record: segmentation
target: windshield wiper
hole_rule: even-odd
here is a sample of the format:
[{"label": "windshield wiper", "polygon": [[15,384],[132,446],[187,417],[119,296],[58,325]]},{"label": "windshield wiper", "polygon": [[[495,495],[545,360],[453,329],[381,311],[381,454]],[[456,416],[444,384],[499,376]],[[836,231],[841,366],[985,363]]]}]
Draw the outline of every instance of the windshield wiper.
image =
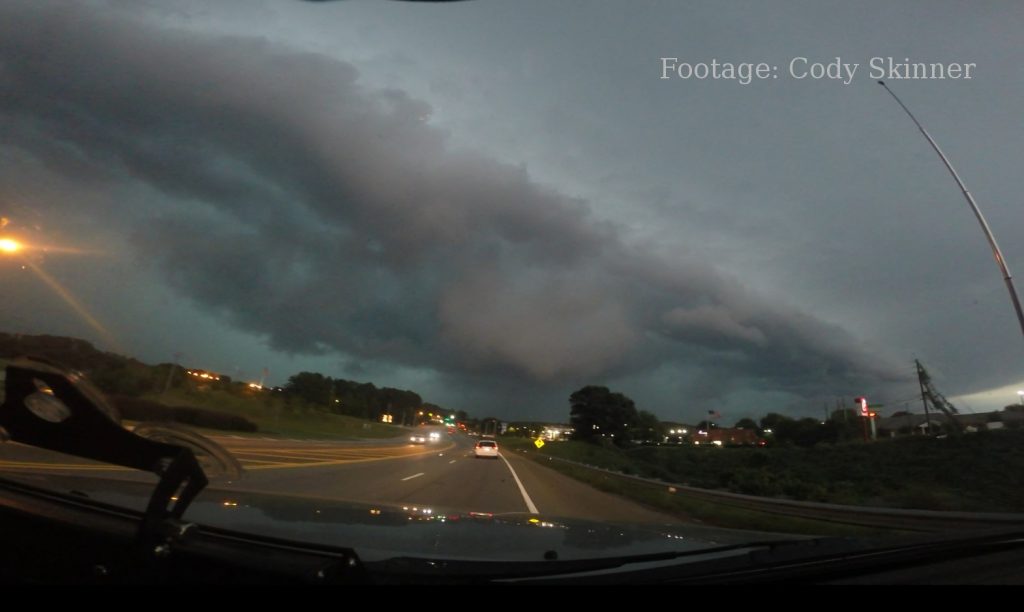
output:
[{"label": "windshield wiper", "polygon": [[799,540],[764,540],[686,551],[567,561],[505,562],[457,561],[404,557],[365,565],[376,581],[423,584],[439,582],[461,584],[491,583],[560,584],[639,584],[656,583],[693,584],[819,583],[851,581],[910,569],[910,573],[937,564],[1020,549],[1024,544],[1024,534],[1015,530],[963,535],[951,538],[896,544],[867,539],[830,537]]},{"label": "windshield wiper", "polygon": [[80,457],[155,473],[160,479],[152,494],[138,532],[139,544],[148,550],[170,545],[172,540],[183,538],[192,526],[181,522],[185,510],[209,481],[192,450],[183,446],[160,442],[139,436],[121,426],[118,415],[80,375],[67,372],[51,363],[36,358],[22,358],[7,366],[4,401],[0,406],[0,429],[5,436],[19,443]]},{"label": "windshield wiper", "polygon": [[[556,560],[553,551],[544,556],[551,560],[537,561],[504,561],[450,560],[414,557],[396,557],[383,561],[366,563],[366,567],[373,575],[386,581],[393,579],[403,582],[435,582],[439,580],[476,583],[532,578],[565,577],[609,570],[622,569],[629,571],[629,566],[669,562],[690,557],[701,557],[736,551],[747,551],[771,549],[801,541],[790,539],[762,540],[690,550],[569,560]],[[815,542],[826,542],[830,539],[805,540]]]}]

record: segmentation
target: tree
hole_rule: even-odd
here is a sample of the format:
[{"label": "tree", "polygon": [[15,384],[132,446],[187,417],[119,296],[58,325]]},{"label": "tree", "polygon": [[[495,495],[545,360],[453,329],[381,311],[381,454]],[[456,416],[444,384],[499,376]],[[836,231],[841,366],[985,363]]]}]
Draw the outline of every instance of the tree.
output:
[{"label": "tree", "polygon": [[776,413],[769,413],[760,420],[760,426],[762,430],[767,429],[775,430],[780,424],[793,421],[792,419],[783,415]]},{"label": "tree", "polygon": [[418,423],[430,422],[433,417],[430,415],[442,415],[447,414],[447,411],[441,406],[429,402],[421,404],[423,415],[417,415]]},{"label": "tree", "polygon": [[[829,437],[835,439],[831,441],[847,441],[856,440],[862,437],[862,418],[858,410],[850,409],[840,409],[832,412],[826,425],[830,432]],[[902,416],[910,413],[902,412],[898,412],[892,416]]]},{"label": "tree", "polygon": [[639,415],[633,401],[620,393],[611,392],[606,386],[586,386],[570,395],[570,420],[575,431],[574,438],[593,442],[603,438],[609,439],[618,445],[626,445],[630,439],[630,430],[638,423]]},{"label": "tree", "polygon": [[741,418],[734,426],[735,428],[750,429],[754,430],[758,429],[758,425],[753,419],[747,418]]},{"label": "tree", "polygon": [[377,419],[381,413],[387,413],[393,415],[401,415],[401,423],[410,422],[413,416],[423,404],[422,398],[415,392],[384,387],[382,387],[379,394],[382,405],[377,407],[377,414],[371,415],[371,418]]},{"label": "tree", "polygon": [[362,383],[340,379],[334,382],[335,399],[340,400],[336,405],[337,410],[343,414],[359,418],[370,419],[379,418],[380,392],[372,383]]},{"label": "tree", "polygon": [[333,383],[331,379],[319,373],[301,372],[290,377],[285,387],[285,392],[298,398],[310,404],[325,406],[329,406],[332,395]]},{"label": "tree", "polygon": [[839,421],[847,423],[858,423],[857,419],[860,418],[860,413],[858,410],[850,409],[839,409],[831,412],[829,419],[831,421]]},{"label": "tree", "polygon": [[153,372],[148,368],[134,367],[127,363],[115,368],[97,370],[92,374],[91,379],[94,384],[107,394],[132,396],[136,397],[154,388]]},{"label": "tree", "polygon": [[635,426],[632,428],[631,437],[635,440],[646,442],[647,441],[661,440],[661,424],[657,416],[652,413],[643,410],[639,410]]},{"label": "tree", "polygon": [[773,430],[776,440],[783,444],[791,444],[803,447],[812,447],[821,442],[834,443],[840,439],[842,423],[833,421],[823,424],[817,419],[807,417],[797,420],[786,418],[777,422]]}]

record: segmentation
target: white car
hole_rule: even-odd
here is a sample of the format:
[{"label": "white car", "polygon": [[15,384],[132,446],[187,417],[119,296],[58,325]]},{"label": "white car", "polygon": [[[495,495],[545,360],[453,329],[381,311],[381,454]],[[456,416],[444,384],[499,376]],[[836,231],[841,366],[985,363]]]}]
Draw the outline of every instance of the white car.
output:
[{"label": "white car", "polygon": [[414,444],[425,444],[427,440],[426,436],[419,434],[413,434],[410,438],[410,442]]},{"label": "white car", "polygon": [[440,441],[441,437],[441,436],[440,432],[438,432],[434,431],[429,434],[429,440],[432,442],[436,442]]},{"label": "white car", "polygon": [[498,444],[493,440],[482,440],[477,442],[474,448],[474,452],[475,458],[485,457],[498,458]]}]

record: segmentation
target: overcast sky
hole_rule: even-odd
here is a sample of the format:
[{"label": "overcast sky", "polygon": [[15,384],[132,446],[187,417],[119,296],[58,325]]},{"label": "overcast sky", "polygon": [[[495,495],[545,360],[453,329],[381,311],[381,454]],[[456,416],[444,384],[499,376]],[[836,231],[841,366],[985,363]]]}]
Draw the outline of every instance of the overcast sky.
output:
[{"label": "overcast sky", "polygon": [[[73,335],[153,363],[172,360],[255,381],[266,366],[275,385],[301,369],[419,391],[425,399],[481,417],[566,420],[569,394],[584,384],[610,385],[666,420],[696,421],[713,408],[727,421],[772,411],[817,417],[838,399],[864,395],[892,410],[920,408],[912,359],[922,359],[938,387],[964,411],[994,410],[1013,402],[1024,385],[1024,340],[988,245],[953,180],[907,116],[875,81],[884,58],[970,67],[969,78],[886,79],[949,155],[987,217],[1012,271],[1024,269],[1020,160],[1024,158],[1024,6],[1003,2],[545,2],[477,0],[436,6],[384,1],[50,2],[14,0],[0,4],[0,216],[7,220],[0,233],[51,249],[28,252],[35,269],[9,256],[0,262],[0,331]],[[712,64],[765,64],[761,79],[723,70],[697,79],[688,70]],[[39,271],[67,289],[105,332],[64,301]],[[836,64],[837,78],[814,78],[815,64]],[[685,66],[663,78],[666,56]]]}]

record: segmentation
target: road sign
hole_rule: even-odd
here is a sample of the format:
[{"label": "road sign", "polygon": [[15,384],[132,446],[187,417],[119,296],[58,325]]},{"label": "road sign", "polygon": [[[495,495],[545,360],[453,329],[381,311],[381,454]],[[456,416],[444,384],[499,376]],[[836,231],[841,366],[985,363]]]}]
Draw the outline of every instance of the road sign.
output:
[{"label": "road sign", "polygon": [[854,400],[855,404],[860,407],[860,413],[862,417],[869,417],[869,411],[867,399],[864,397],[855,397]]},{"label": "road sign", "polygon": [[544,441],[539,438],[534,441],[534,445],[535,445],[537,449],[539,449],[545,445]]}]

